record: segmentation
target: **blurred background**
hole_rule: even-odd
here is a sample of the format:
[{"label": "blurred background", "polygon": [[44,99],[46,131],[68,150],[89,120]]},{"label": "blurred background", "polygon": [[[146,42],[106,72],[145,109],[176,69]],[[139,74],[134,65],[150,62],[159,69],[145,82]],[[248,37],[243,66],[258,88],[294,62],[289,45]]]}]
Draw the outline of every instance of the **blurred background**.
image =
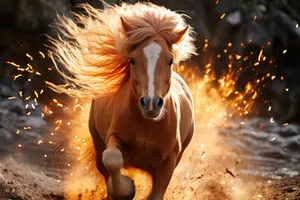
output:
[{"label": "blurred background", "polygon": [[[156,4],[161,5],[189,16],[186,20],[196,31],[196,44],[199,55],[183,64],[186,68],[196,70],[194,74],[202,80],[209,76],[209,86],[205,90],[215,90],[224,101],[237,103],[227,108],[235,110],[232,115],[226,115],[236,125],[219,127],[218,132],[224,141],[242,152],[239,156],[245,160],[261,163],[254,168],[245,166],[239,173],[277,179],[298,176],[300,171],[300,84],[300,18],[300,1],[294,0],[150,0]],[[57,119],[68,119],[72,114],[65,109],[59,109],[63,103],[76,106],[78,102],[63,95],[56,94],[47,88],[46,80],[57,83],[62,81],[47,54],[47,35],[56,38],[58,30],[53,26],[59,13],[73,18],[71,11],[82,12],[75,5],[82,3],[89,3],[98,8],[103,8],[103,4],[97,0],[0,0],[0,168],[4,174],[8,174],[5,180],[0,176],[0,198],[30,199],[21,195],[16,188],[21,187],[35,188],[34,184],[21,182],[18,184],[8,179],[17,180],[19,176],[9,172],[9,168],[26,162],[37,167],[36,172],[42,175],[46,182],[49,178],[57,180],[51,189],[47,188],[47,193],[41,194],[35,191],[36,199],[64,199],[63,195],[57,194],[62,180],[61,171],[68,167],[68,161],[72,159],[72,153],[61,153],[69,142],[66,129],[59,135],[59,129],[62,122]],[[122,1],[135,4],[135,0]],[[227,89],[222,88],[226,83],[230,84]],[[119,3],[119,1],[107,1],[109,3]],[[242,139],[237,139],[242,132]]]}]

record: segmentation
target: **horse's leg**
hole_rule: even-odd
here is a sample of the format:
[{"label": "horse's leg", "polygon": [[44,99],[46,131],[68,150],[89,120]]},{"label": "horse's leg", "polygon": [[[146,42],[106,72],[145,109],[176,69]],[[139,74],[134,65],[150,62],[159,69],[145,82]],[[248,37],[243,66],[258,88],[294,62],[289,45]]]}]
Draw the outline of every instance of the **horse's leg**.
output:
[{"label": "horse's leg", "polygon": [[92,101],[90,114],[89,119],[89,131],[91,135],[93,140],[93,144],[95,151],[96,166],[98,170],[98,171],[104,176],[106,183],[109,177],[109,174],[107,170],[103,164],[102,159],[102,152],[105,150],[106,146],[104,142],[97,131],[95,127],[93,115],[94,107],[94,101]]},{"label": "horse's leg", "polygon": [[150,194],[147,199],[148,200],[163,200],[164,195],[168,186],[174,171],[176,163],[176,157],[177,156],[173,155],[169,157],[164,161],[164,162],[157,166],[153,173],[152,171],[151,173],[152,177],[152,190]]},{"label": "horse's leg", "polygon": [[103,152],[102,161],[104,165],[109,172],[111,176],[108,180],[107,184],[108,188],[108,196],[109,196],[114,200],[122,199],[123,200],[131,200],[134,198],[135,194],[135,189],[133,181],[128,177],[126,176],[122,176],[121,173],[121,169],[123,166],[123,156],[120,150],[121,148],[121,142],[117,137],[113,136],[111,136],[108,142],[107,149]]}]

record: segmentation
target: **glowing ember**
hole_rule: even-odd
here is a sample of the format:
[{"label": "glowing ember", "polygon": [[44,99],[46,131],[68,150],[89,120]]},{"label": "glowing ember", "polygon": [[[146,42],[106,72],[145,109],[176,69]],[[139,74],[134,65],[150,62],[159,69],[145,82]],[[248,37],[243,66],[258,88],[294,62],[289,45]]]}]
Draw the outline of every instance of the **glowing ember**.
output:
[{"label": "glowing ember", "polygon": [[289,123],[284,123],[283,125],[284,127],[289,125],[287,124]]},{"label": "glowing ember", "polygon": [[226,15],[226,13],[223,13],[220,17],[220,19],[223,19]]},{"label": "glowing ember", "polygon": [[30,60],[33,60],[33,57],[27,53],[26,52],[26,56],[30,58]]}]

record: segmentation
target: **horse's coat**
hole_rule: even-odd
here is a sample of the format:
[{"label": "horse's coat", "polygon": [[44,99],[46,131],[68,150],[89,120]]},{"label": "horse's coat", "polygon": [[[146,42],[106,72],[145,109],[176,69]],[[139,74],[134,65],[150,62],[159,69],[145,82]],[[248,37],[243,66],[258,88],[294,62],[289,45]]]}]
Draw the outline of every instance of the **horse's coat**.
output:
[{"label": "horse's coat", "polygon": [[152,190],[148,198],[152,200],[162,200],[173,173],[192,137],[194,130],[194,124],[193,101],[189,89],[181,77],[173,71],[173,64],[186,59],[195,53],[195,48],[191,34],[191,28],[186,25],[181,15],[162,7],[149,3],[137,3],[133,5],[123,3],[121,6],[109,6],[104,10],[97,10],[88,5],[83,6],[88,14],[87,16],[77,15],[77,23],[83,26],[78,26],[69,18],[61,18],[60,25],[65,28],[64,36],[73,40],[71,43],[62,39],[52,41],[53,47],[52,52],[56,59],[68,69],[73,76],[66,75],[63,71],[59,71],[65,78],[76,86],[70,87],[70,84],[57,86],[53,84],[49,85],[56,91],[79,97],[93,97],[89,121],[89,128],[93,141],[97,168],[104,177],[108,188],[108,198],[119,199],[133,199],[135,192],[132,180],[127,177],[121,175],[120,167],[136,167],[148,172],[152,177]]}]

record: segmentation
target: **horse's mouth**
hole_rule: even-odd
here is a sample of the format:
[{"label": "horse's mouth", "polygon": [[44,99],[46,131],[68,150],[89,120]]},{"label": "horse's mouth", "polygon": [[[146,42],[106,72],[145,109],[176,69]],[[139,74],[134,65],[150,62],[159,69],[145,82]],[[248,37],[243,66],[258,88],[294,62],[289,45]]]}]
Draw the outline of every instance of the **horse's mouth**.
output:
[{"label": "horse's mouth", "polygon": [[148,119],[154,119],[158,118],[160,114],[160,110],[158,111],[154,112],[156,111],[151,111],[143,112],[144,117]]}]

